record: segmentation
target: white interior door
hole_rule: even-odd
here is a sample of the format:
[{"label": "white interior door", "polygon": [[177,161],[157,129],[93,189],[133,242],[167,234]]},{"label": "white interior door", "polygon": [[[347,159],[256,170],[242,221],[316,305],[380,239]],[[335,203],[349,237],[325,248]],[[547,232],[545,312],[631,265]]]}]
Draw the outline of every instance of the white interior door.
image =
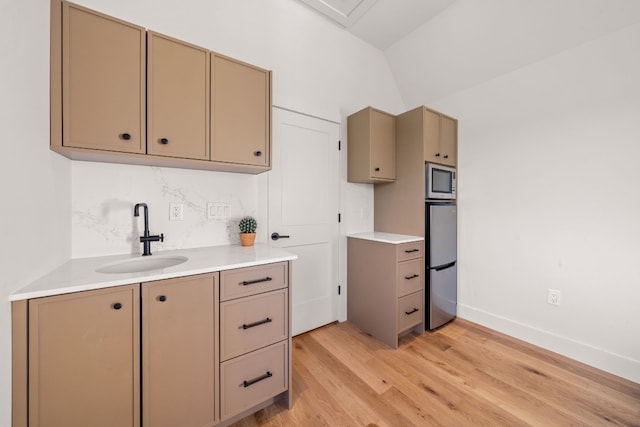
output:
[{"label": "white interior door", "polygon": [[[294,261],[292,293],[292,328],[295,335],[338,320],[338,237],[339,233],[338,214],[339,189],[338,172],[338,150],[339,124],[280,109],[273,108],[273,132],[272,169],[268,175],[269,197],[269,225],[268,238],[271,246],[282,248],[297,255],[298,259]],[[272,239],[273,232],[285,237],[276,240]]]}]

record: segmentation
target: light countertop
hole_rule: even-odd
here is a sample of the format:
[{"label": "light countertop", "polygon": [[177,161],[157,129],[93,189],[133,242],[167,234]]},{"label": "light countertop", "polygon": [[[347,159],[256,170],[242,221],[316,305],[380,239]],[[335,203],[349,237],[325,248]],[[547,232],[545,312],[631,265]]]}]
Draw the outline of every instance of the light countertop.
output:
[{"label": "light countertop", "polygon": [[368,232],[364,233],[349,234],[348,237],[374,241],[385,243],[396,244],[410,243],[424,240],[423,237],[414,236],[398,234],[382,232]]},{"label": "light countertop", "polygon": [[39,279],[10,295],[8,300],[13,301],[110,287],[179,277],[260,265],[284,261],[295,260],[297,256],[281,249],[270,247],[264,243],[249,247],[243,247],[239,245],[218,246],[166,251],[155,251],[153,256],[183,256],[189,259],[185,262],[175,266],[142,272],[109,274],[95,272],[99,267],[119,261],[141,257],[141,255],[120,255],[72,259],[52,271]]}]

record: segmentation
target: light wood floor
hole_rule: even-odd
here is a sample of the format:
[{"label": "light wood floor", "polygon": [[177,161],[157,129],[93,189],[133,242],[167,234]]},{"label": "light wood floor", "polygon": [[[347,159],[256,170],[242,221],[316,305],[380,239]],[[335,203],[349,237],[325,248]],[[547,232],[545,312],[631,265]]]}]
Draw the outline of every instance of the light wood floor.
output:
[{"label": "light wood floor", "polygon": [[289,412],[273,405],[239,422],[235,426],[481,426],[592,426],[609,425],[640,426],[640,385],[603,372],[461,319],[457,320],[435,332],[404,337],[399,350],[392,350],[364,333],[351,323],[333,324],[293,338],[293,381],[294,407]]}]

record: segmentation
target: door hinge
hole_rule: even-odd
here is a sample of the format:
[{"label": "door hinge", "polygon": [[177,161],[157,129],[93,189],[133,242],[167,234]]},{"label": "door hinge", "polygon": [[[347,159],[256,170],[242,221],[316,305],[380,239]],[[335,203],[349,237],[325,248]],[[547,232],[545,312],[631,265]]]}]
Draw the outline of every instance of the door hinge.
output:
[{"label": "door hinge", "polygon": [[338,213],[338,221],[340,224],[341,220],[341,213]]},{"label": "door hinge", "polygon": [[341,287],[342,286],[338,285],[338,295],[341,295]]},{"label": "door hinge", "polygon": [[341,142],[339,139],[338,144],[338,149],[340,152],[341,148]]}]

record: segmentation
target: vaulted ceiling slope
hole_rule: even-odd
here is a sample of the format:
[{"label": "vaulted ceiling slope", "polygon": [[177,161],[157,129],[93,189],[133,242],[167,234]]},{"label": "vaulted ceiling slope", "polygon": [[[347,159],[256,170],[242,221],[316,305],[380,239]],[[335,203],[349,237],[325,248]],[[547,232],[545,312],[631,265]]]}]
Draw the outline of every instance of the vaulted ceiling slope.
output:
[{"label": "vaulted ceiling slope", "polygon": [[[640,1],[633,0],[378,0],[373,2],[365,0],[301,0],[307,2],[333,3],[337,8],[343,7],[347,16],[361,14],[354,22],[346,22],[345,29],[384,51],[407,108],[422,104],[433,104],[441,99],[502,75],[640,22]],[[349,12],[349,7],[368,7],[363,15],[362,11]]]}]

